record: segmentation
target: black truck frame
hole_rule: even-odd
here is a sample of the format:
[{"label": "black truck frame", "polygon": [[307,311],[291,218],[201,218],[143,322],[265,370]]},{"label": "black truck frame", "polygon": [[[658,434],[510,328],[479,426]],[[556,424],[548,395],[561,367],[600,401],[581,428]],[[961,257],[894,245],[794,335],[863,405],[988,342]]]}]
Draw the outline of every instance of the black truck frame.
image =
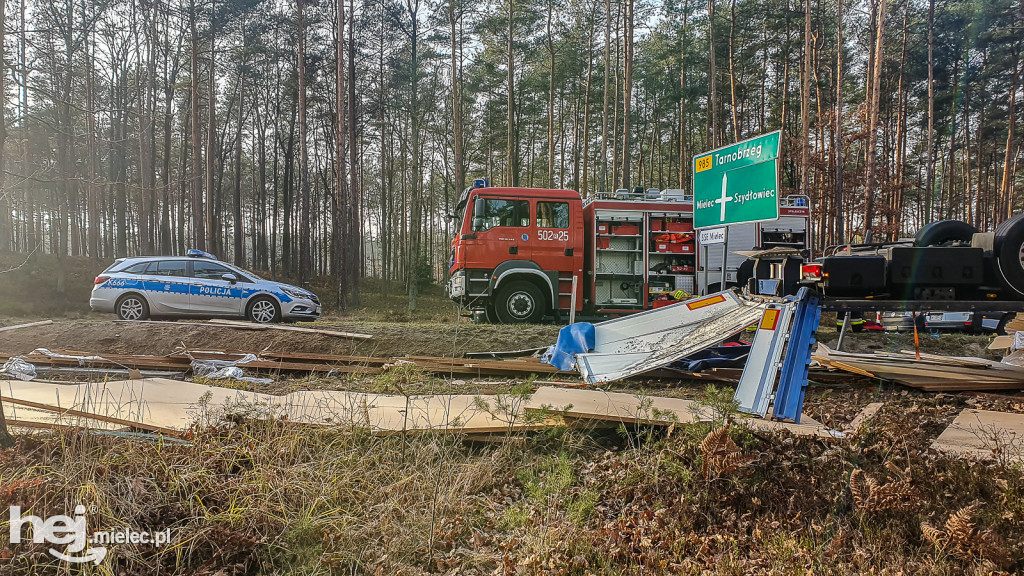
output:
[{"label": "black truck frame", "polygon": [[822,295],[822,309],[839,313],[874,311],[927,311],[1024,312],[1024,214],[1003,221],[993,232],[980,232],[968,223],[954,220],[937,221],[924,226],[911,241],[834,246],[826,249],[823,255],[810,262],[805,259],[806,255],[793,250],[766,250],[753,254],[741,268],[738,279],[749,291],[757,293],[794,294],[802,286],[812,287]]}]

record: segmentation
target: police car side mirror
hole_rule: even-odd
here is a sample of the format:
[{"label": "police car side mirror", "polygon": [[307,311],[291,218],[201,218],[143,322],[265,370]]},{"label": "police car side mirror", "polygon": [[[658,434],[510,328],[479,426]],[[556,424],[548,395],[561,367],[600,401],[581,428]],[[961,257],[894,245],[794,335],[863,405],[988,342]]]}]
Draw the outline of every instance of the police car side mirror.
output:
[{"label": "police car side mirror", "polygon": [[229,282],[229,283],[233,285],[237,283],[238,279],[234,274],[227,273],[227,274],[222,275],[222,279]]}]

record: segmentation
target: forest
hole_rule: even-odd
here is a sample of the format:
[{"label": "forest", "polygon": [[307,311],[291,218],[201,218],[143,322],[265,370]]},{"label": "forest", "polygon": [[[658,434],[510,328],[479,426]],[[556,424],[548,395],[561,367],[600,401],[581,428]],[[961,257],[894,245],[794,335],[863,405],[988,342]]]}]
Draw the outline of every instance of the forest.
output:
[{"label": "forest", "polygon": [[824,246],[865,237],[899,238],[936,219],[957,218],[988,229],[1018,210],[1023,183],[1016,171],[1021,143],[1015,104],[1021,82],[1024,0],[335,0],[7,0],[1,2],[0,251],[57,255],[57,289],[62,291],[67,258],[109,259],[140,254],[177,254],[196,247],[245,267],[301,282],[320,276],[335,277],[342,297],[357,298],[360,278],[379,277],[388,291],[407,292],[415,309],[417,286],[445,279],[455,199],[473,178],[487,178],[495,185],[570,188],[588,196],[626,187],[690,189],[692,155],[772,130],[783,130],[782,191],[812,197],[814,246]]}]

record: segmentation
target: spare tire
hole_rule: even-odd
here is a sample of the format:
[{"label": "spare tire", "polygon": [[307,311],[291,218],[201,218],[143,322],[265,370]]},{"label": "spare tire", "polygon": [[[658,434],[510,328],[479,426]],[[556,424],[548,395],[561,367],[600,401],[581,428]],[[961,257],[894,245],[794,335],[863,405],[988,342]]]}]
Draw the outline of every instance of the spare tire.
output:
[{"label": "spare tire", "polygon": [[919,230],[915,236],[914,245],[920,247],[941,245],[956,241],[970,243],[974,234],[978,232],[975,227],[965,222],[957,220],[942,220],[927,224]]},{"label": "spare tire", "polygon": [[1024,298],[1024,214],[1011,218],[1001,223],[996,229],[994,235],[993,252],[996,257],[1002,283],[1006,288]]}]

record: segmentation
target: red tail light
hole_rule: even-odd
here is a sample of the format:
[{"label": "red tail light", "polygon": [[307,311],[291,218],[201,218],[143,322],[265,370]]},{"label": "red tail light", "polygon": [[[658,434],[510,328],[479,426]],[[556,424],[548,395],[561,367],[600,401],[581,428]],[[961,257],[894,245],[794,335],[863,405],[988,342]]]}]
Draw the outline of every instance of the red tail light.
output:
[{"label": "red tail light", "polygon": [[100,275],[95,278],[94,283],[96,285],[102,284],[111,278],[109,277],[111,276]]},{"label": "red tail light", "polygon": [[819,264],[806,264],[802,266],[802,273],[803,279],[818,280],[822,278],[822,266]]}]

